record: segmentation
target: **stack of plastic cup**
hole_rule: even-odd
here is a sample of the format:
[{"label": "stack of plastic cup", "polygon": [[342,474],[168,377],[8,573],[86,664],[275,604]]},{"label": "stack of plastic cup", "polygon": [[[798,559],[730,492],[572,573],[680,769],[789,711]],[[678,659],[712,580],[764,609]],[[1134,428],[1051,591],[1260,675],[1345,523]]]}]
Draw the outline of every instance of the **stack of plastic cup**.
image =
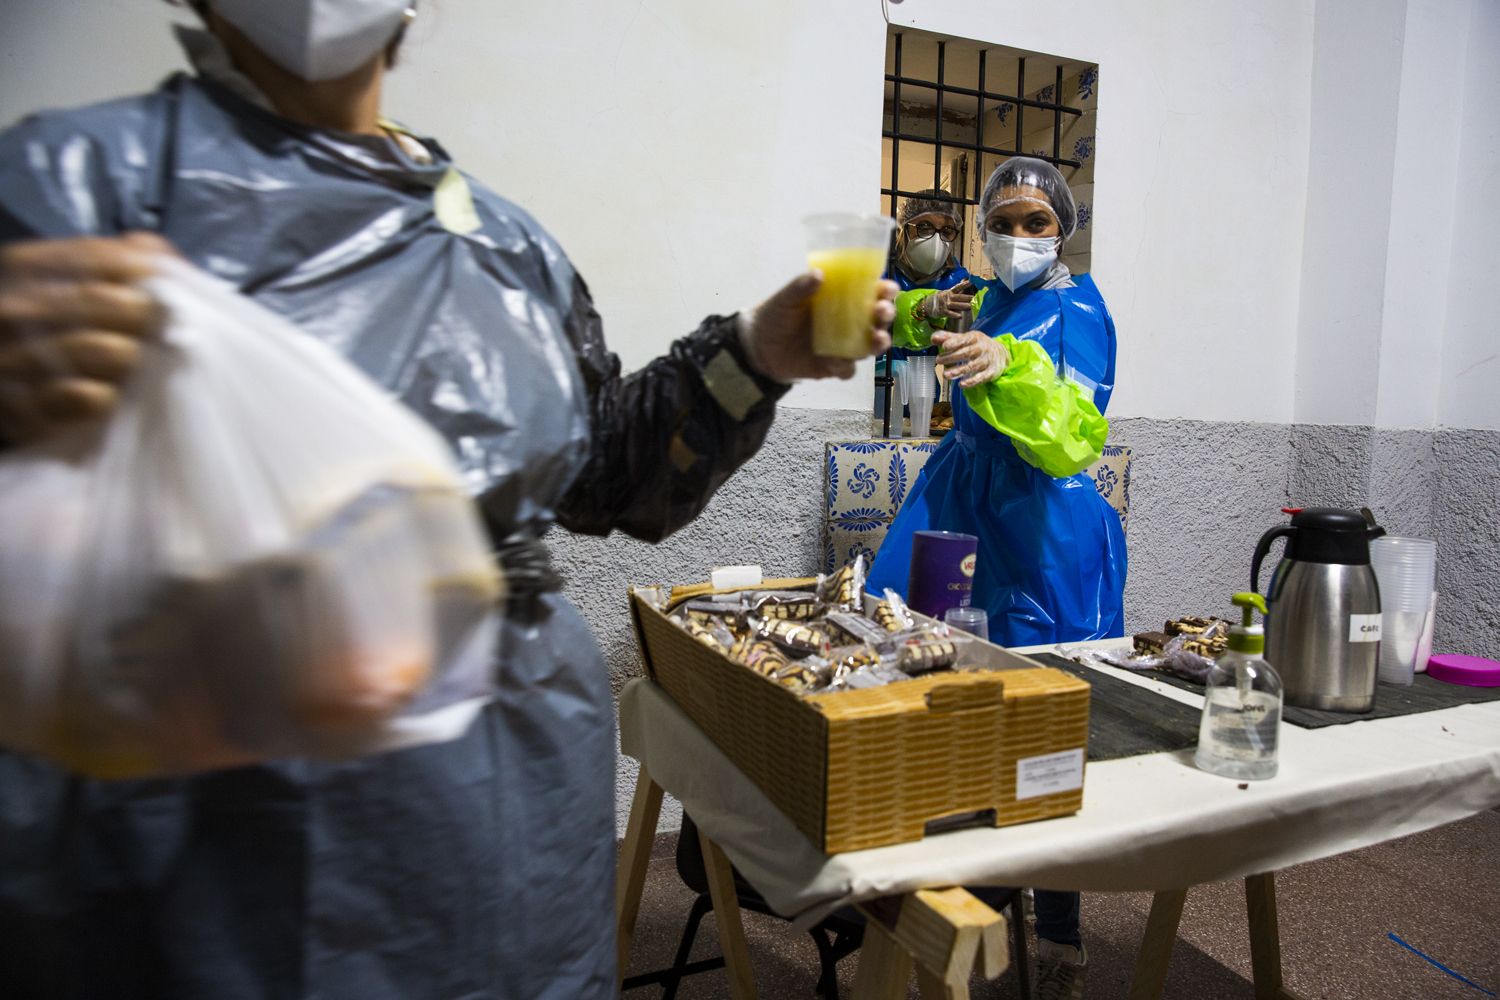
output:
[{"label": "stack of plastic cup", "polygon": [[931,416],[938,389],[935,373],[936,355],[913,355],[906,358],[907,368],[908,394],[911,422],[910,437],[923,439],[929,435]]},{"label": "stack of plastic cup", "polygon": [[901,438],[904,434],[904,425],[909,393],[909,376],[907,360],[895,360],[893,364],[895,382],[892,398],[892,411],[890,425],[890,438]]},{"label": "stack of plastic cup", "polygon": [[950,626],[974,635],[983,640],[988,640],[988,622],[987,613],[984,609],[967,605],[949,608],[944,615],[944,622]]},{"label": "stack of plastic cup", "polygon": [[1378,675],[1381,681],[1405,685],[1412,684],[1419,649],[1434,591],[1436,546],[1432,540],[1387,536],[1371,541],[1369,557],[1379,585],[1382,614],[1381,654]]}]

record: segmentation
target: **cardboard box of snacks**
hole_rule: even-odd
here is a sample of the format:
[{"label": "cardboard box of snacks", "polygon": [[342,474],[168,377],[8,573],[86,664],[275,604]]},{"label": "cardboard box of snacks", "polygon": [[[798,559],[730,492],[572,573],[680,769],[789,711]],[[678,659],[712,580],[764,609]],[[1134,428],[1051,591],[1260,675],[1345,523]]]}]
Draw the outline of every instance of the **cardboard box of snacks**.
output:
[{"label": "cardboard box of snacks", "polygon": [[[952,825],[1006,825],[1070,814],[1080,809],[1088,732],[1089,685],[1065,672],[1040,666],[1007,650],[974,640],[964,650],[964,670],[935,672],[869,689],[800,694],[730,657],[723,649],[694,637],[669,616],[686,601],[718,593],[706,586],[632,589],[632,612],[647,671],[717,745],[819,848],[830,854],[912,841]],[[812,589],[813,579],[766,581],[761,590]]]}]

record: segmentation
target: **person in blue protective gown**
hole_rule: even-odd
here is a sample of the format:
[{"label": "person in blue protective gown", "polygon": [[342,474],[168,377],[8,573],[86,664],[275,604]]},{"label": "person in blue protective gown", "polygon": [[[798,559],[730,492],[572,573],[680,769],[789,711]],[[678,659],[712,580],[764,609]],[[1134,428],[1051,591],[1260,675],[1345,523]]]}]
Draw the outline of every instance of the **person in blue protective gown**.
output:
[{"label": "person in blue protective gown", "polygon": [[[934,331],[919,303],[898,299],[895,340],[907,346],[938,345],[945,376],[963,388],[954,394],[954,427],[929,460],[879,548],[866,587],[877,595],[887,587],[906,594],[914,531],[933,529],[970,533],[979,539],[971,602],[988,612],[990,639],[1004,646],[1018,646],[1123,636],[1123,594],[1127,563],[1122,525],[1083,470],[1099,458],[1108,428],[1102,415],[1113,389],[1116,345],[1114,323],[1091,277],[1072,275],[1057,255],[1076,227],[1076,205],[1061,173],[1045,161],[1017,157],[1002,164],[988,179],[978,208],[994,279],[977,279],[971,333]],[[1078,894],[1036,892],[1039,959],[1044,980],[1059,983],[1057,996],[1081,995],[1086,958],[1078,931]]]},{"label": "person in blue protective gown", "polygon": [[[801,276],[749,314],[710,318],[637,373],[623,377],[582,279],[555,241],[522,209],[464,176],[440,145],[378,117],[380,85],[412,0],[209,0],[192,4],[207,25],[181,34],[198,73],[172,77],[154,92],[85,108],[34,115],[0,135],[0,449],[20,447],[88,419],[105,419],[161,316],[139,284],[161,252],[176,252],[340,351],[448,438],[466,475],[509,585],[490,705],[458,740],[342,763],[288,760],[188,777],[106,782],[79,778],[35,757],[0,751],[0,995],[8,998],[478,1000],[598,1000],[616,995],[614,924],[614,709],[603,661],[584,621],[563,595],[540,538],[555,522],[577,532],[660,539],[695,517],[719,485],[761,446],[789,379],[854,373],[854,363],[810,356],[808,302],[819,281]],[[872,300],[872,351],[883,347],[892,303]]]},{"label": "person in blue protective gown", "polygon": [[[974,289],[969,280],[970,274],[959,261],[957,251],[962,233],[961,205],[940,187],[919,192],[904,202],[886,276],[899,286],[898,317],[904,300],[909,318],[914,299],[921,302],[920,315],[940,329],[948,318],[960,316],[971,308]],[[929,344],[922,348],[893,346],[887,356],[895,371],[912,354],[937,354],[937,348]],[[876,415],[883,413],[883,388],[877,387]],[[906,344],[915,344],[916,336],[907,335]],[[883,360],[877,367],[877,376],[883,373]]]}]

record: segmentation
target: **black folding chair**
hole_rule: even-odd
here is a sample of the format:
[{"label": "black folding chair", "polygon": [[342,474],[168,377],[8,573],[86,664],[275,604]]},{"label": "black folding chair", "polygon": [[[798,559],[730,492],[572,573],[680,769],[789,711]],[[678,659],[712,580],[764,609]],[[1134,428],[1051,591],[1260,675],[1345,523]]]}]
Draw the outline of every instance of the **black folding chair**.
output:
[{"label": "black folding chair", "polygon": [[[625,990],[656,984],[663,985],[662,1000],[673,1000],[684,977],[724,967],[723,956],[692,962],[688,961],[701,922],[713,907],[698,831],[691,819],[684,815],[676,849],[676,868],[685,885],[697,894],[689,915],[677,953],[670,968],[626,978],[621,986]],[[864,932],[863,918],[851,909],[834,913],[812,928],[810,933],[819,952],[821,969],[816,994],[831,1000],[838,1000],[837,962],[859,948]],[[735,871],[734,880],[738,902],[741,909],[784,919],[770,908],[762,896]]]},{"label": "black folding chair", "polygon": [[[725,967],[723,956],[688,962],[700,923],[713,907],[697,827],[685,813],[676,849],[676,868],[685,885],[696,894],[672,967],[626,978],[622,985],[623,991],[660,983],[663,987],[662,1000],[674,1000],[682,978]],[[820,975],[814,994],[829,1000],[838,1000],[837,963],[857,950],[862,943],[866,919],[854,908],[845,908],[831,914],[809,930],[820,957]],[[988,888],[975,891],[993,909],[1009,908],[1012,933],[1012,964],[1016,971],[1021,1000],[1031,1000],[1025,925],[1022,915],[1021,890]],[[735,870],[733,874],[738,902],[741,909],[785,919],[773,911],[761,895]]]}]

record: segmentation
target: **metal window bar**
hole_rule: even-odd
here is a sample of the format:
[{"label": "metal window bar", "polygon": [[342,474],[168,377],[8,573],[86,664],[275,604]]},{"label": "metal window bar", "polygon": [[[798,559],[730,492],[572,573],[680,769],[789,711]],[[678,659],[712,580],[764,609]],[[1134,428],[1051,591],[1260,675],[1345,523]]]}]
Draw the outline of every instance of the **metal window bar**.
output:
[{"label": "metal window bar", "polygon": [[[897,32],[894,39],[893,72],[884,75],[885,81],[893,85],[891,129],[882,129],[882,137],[892,140],[890,181],[879,193],[889,197],[890,215],[896,220],[898,199],[914,197],[921,193],[899,188],[901,142],[913,142],[934,147],[933,189],[941,189],[941,149],[945,146],[973,151],[974,193],[972,199],[962,194],[929,196],[963,206],[979,204],[984,181],[983,154],[1004,157],[1034,155],[1022,150],[1024,107],[1053,112],[1053,154],[1039,157],[1061,167],[1081,168],[1082,162],[1061,156],[1062,116],[1080,117],[1084,111],[1062,104],[1063,69],[1056,66],[1053,101],[1044,101],[989,91],[987,84],[986,49],[978,50],[978,89],[953,85],[946,80],[946,41],[938,41],[936,82],[904,76],[902,72],[903,33]],[[936,116],[932,138],[902,131],[900,92],[903,86],[936,91]],[[975,138],[972,143],[944,142],[942,136],[944,94],[967,96],[977,98]],[[989,146],[984,143],[984,101],[1013,104],[1016,108],[1014,149]],[[883,437],[890,437],[891,399],[894,382],[891,351],[884,352],[877,364],[886,374],[876,374],[875,384],[884,394]],[[1025,57],[1018,59],[1017,92],[1025,94]]]},{"label": "metal window bar", "polygon": [[[1053,148],[1052,161],[1056,162],[1060,154],[1060,139],[1062,128],[1062,117],[1059,103],[1058,107],[1054,112],[1053,139]],[[1059,64],[1056,69],[1054,96],[1056,100],[1061,101],[1063,90],[1063,77],[1062,68]]]},{"label": "metal window bar", "polygon": [[[987,50],[981,49],[978,54],[978,73],[979,93],[977,97],[976,128],[976,144],[982,144],[985,119],[984,114],[984,94],[986,90],[986,58]],[[982,164],[982,156],[976,149],[973,167],[974,182],[974,204],[977,206],[982,194],[983,175]]]},{"label": "metal window bar", "polygon": [[[890,196],[893,218],[897,196],[910,196],[910,192],[892,191],[899,176],[896,154],[902,140],[937,147],[934,158],[934,187],[939,187],[943,96],[945,92],[975,96],[980,102],[974,143],[948,144],[975,152],[975,171],[979,174],[982,154],[1006,157],[1032,155],[1021,148],[1023,137],[1023,105],[1054,112],[1053,154],[1040,157],[1062,167],[1080,168],[1082,162],[1060,157],[1061,116],[1065,113],[1077,116],[1083,114],[1080,110],[1066,107],[1057,101],[1049,102],[1020,99],[987,91],[984,78],[985,49],[979,52],[981,84],[978,90],[947,85],[944,79],[945,42],[938,42],[938,82],[922,81],[900,75],[899,59],[902,35],[896,35],[897,66],[895,74],[885,76],[893,85],[892,128],[881,133],[893,142],[892,188],[882,188],[881,193]],[[900,129],[900,87],[904,84],[937,90],[937,115],[933,138],[904,132]],[[1014,147],[1010,149],[983,145],[983,102],[986,98],[1016,104],[1017,110]],[[1025,91],[1025,58],[1018,59],[1018,90]],[[1056,69],[1057,81],[1054,94],[1060,102],[1062,67]]]},{"label": "metal window bar", "polygon": [[[967,88],[946,83],[940,88],[950,94],[987,99],[993,101],[1013,104],[1044,110],[1060,110],[1062,114],[1080,117],[1085,113],[1080,109],[1063,104],[990,91],[983,87],[979,89]],[[940,89],[936,82],[903,76],[898,74],[885,74],[884,81],[919,89],[932,90]],[[980,55],[985,55],[982,49]]]},{"label": "metal window bar", "polygon": [[[877,362],[876,384],[883,396],[883,416],[882,437],[889,440],[893,388],[895,383],[892,353],[888,348]],[[900,132],[900,103],[902,66],[902,48],[903,34],[898,32],[895,37],[893,67],[894,72],[892,124],[894,131]],[[900,140],[893,140],[891,157],[890,214],[893,220],[898,220],[896,187],[898,188]]]},{"label": "metal window bar", "polygon": [[941,189],[942,141],[943,113],[944,108],[945,42],[939,41],[937,45],[937,69],[936,112],[934,124],[933,189]]},{"label": "metal window bar", "polygon": [[[1017,150],[1021,149],[1024,137],[1022,123],[1025,104],[1017,101],[1014,145]],[[1018,58],[1018,73],[1017,90],[1019,94],[1025,94],[1025,72],[1026,58]],[[1025,155],[1023,152],[1017,155]]]}]

